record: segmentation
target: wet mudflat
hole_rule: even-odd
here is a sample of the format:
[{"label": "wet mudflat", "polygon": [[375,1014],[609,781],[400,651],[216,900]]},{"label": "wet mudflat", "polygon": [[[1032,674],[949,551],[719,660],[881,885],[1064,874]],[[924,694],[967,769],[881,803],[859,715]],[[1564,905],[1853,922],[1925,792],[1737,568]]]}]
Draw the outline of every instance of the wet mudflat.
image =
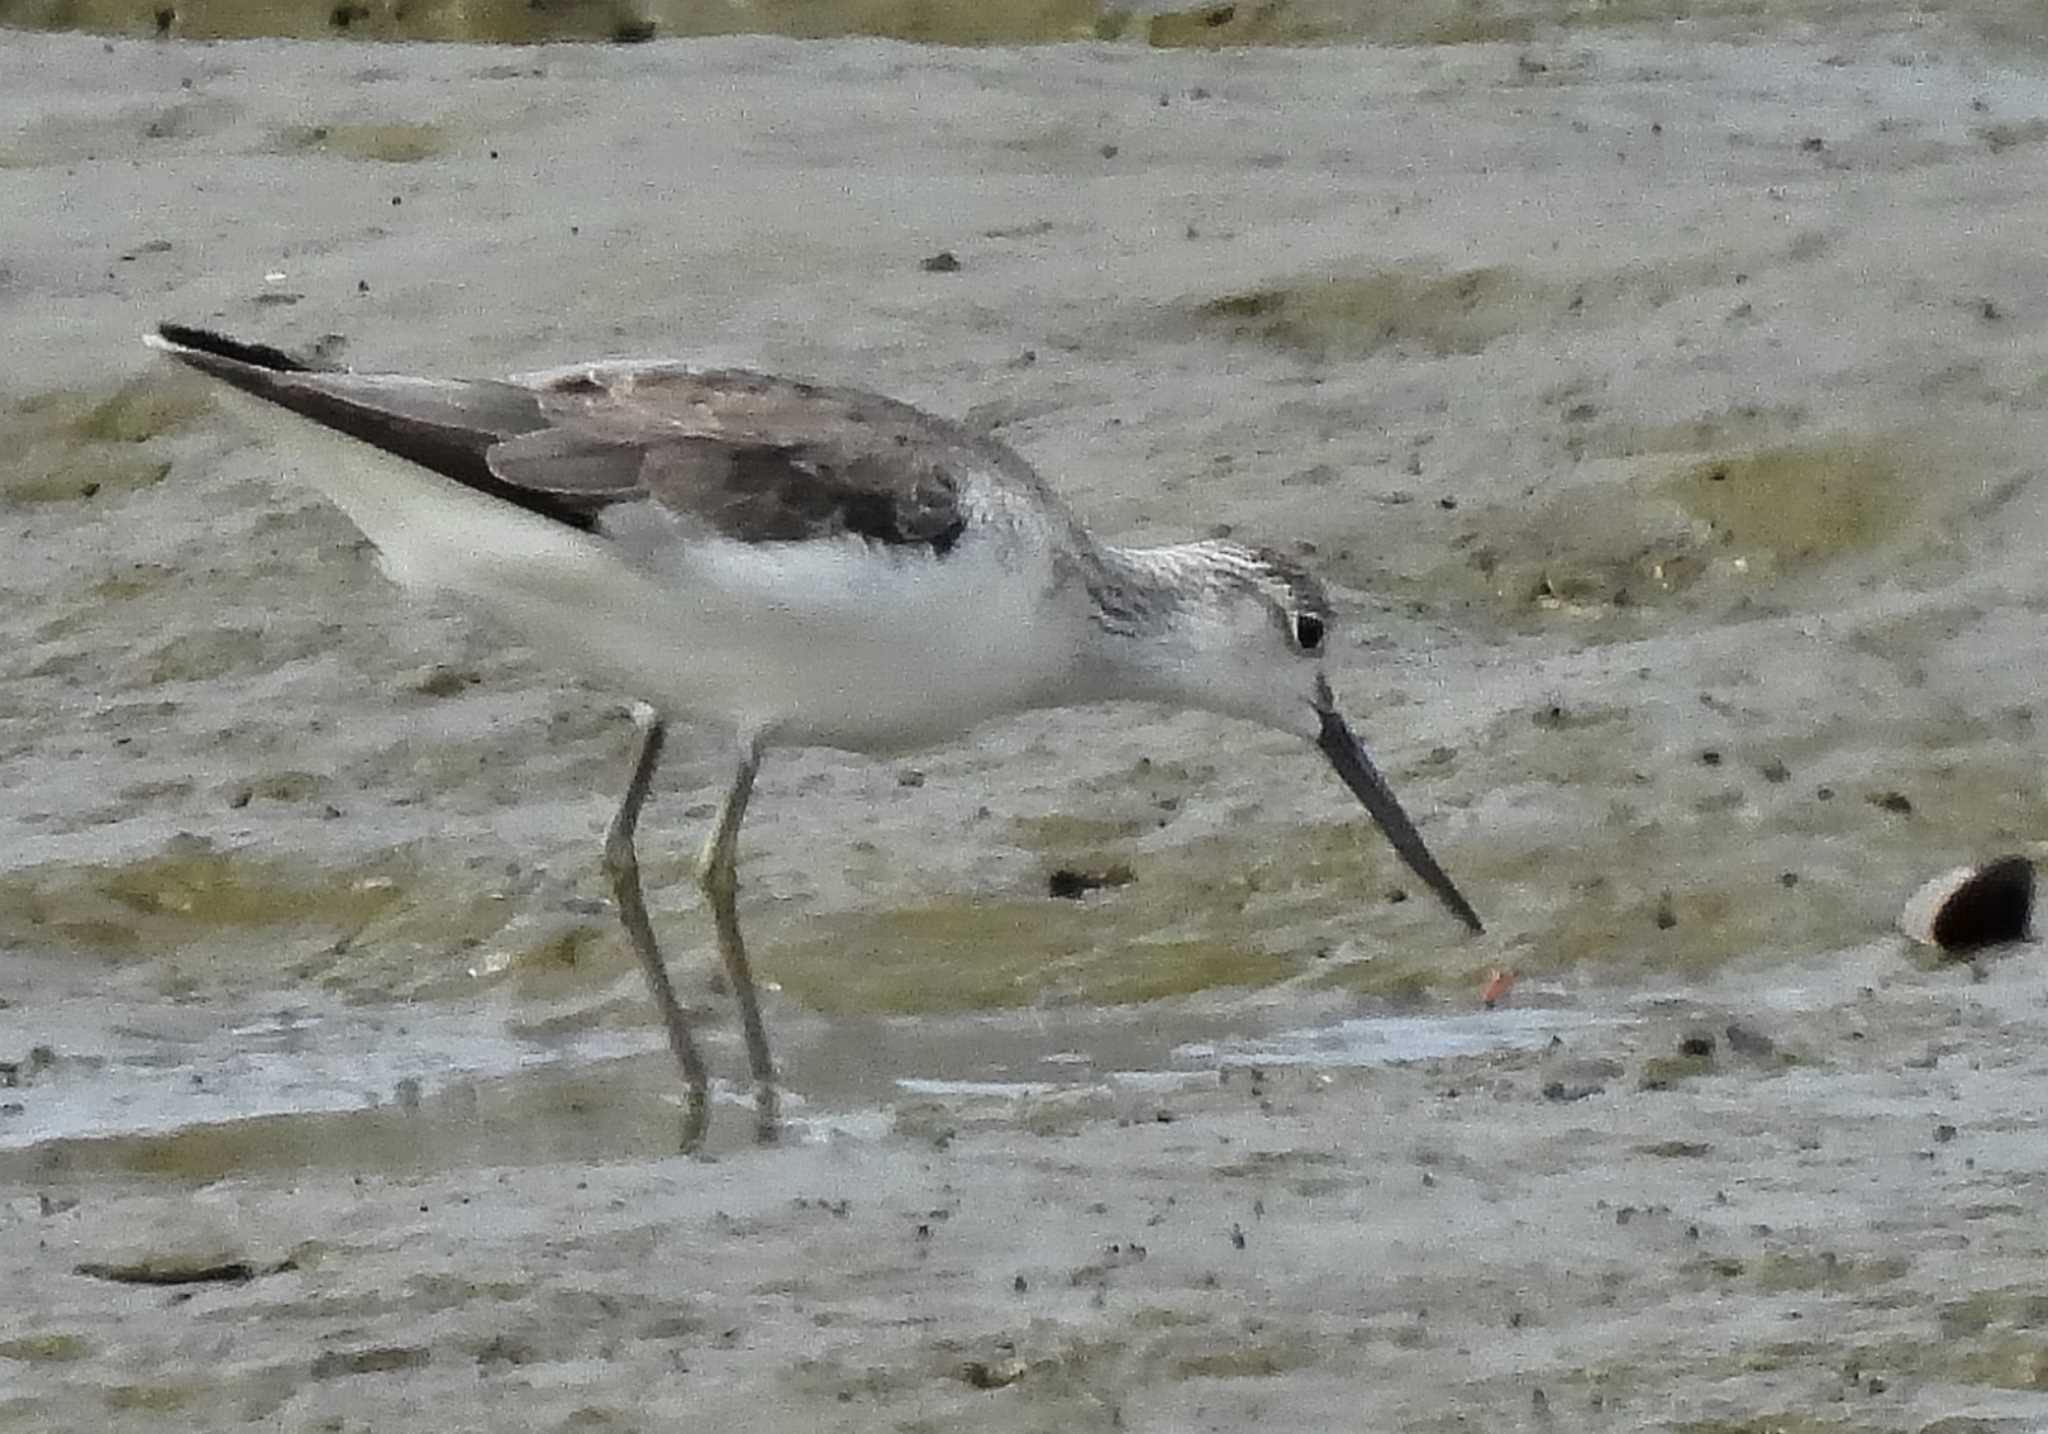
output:
[{"label": "wet mudflat", "polygon": [[[1128,42],[1009,51],[753,38],[614,49],[155,44],[13,34],[0,50],[0,310],[9,340],[0,500],[0,1427],[641,1428],[689,1418],[745,1427],[2029,1429],[2048,1414],[2048,1315],[2040,1309],[2039,955],[1944,967],[1883,933],[1929,872],[2039,842],[2043,393],[2041,57],[1955,16],[1859,14],[1822,33],[1567,26],[1416,47],[1170,52]],[[1490,932],[1465,941],[1404,877],[1309,751],[1211,719],[1122,710],[1036,716],[888,763],[778,755],[750,819],[742,891],[794,1097],[788,1146],[757,1152],[728,1105],[709,1161],[667,1154],[678,1108],[594,861],[628,745],[622,695],[580,687],[462,612],[401,600],[347,529],[134,343],[161,316],[410,371],[532,368],[594,353],[680,353],[865,383],[989,425],[1032,457],[1105,532],[1167,538],[1215,528],[1292,545],[1346,590],[1335,682]],[[649,820],[649,884],[679,966],[704,959],[687,864],[724,774],[716,741],[684,739]],[[1520,979],[1495,1012],[1476,997],[1497,967]]]}]

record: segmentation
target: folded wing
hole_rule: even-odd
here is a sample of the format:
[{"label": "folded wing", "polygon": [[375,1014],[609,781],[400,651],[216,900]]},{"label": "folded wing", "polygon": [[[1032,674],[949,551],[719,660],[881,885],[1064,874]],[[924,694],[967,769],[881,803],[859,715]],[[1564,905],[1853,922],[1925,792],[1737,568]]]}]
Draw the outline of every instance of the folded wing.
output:
[{"label": "folded wing", "polygon": [[795,542],[845,536],[947,554],[966,528],[965,476],[977,466],[1022,461],[959,426],[884,397],[739,370],[700,371],[673,364],[599,364],[523,380],[444,380],[326,370],[284,351],[167,323],[151,343],[190,366],[304,417],[518,507],[586,531],[602,531],[605,512],[619,505],[649,505],[692,528],[747,542]]}]

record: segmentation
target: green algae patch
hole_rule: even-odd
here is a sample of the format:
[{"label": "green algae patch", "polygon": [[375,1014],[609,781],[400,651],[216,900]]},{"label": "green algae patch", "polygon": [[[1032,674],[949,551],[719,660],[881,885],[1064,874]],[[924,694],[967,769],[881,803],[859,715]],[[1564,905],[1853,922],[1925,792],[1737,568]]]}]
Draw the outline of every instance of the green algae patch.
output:
[{"label": "green algae patch", "polygon": [[[721,13],[732,28],[809,38],[867,36],[930,44],[976,46],[1061,42],[1097,38],[1115,19],[1097,0],[1021,0],[994,6],[982,0],[783,0],[764,0],[756,6],[729,0]],[[653,8],[663,32],[680,33],[682,28],[720,10],[672,1]]]},{"label": "green algae patch", "polygon": [[1951,1377],[1961,1382],[2003,1389],[2038,1392],[2048,1390],[2048,1341],[2037,1336],[2016,1334],[1992,1338],[1957,1357],[1950,1366]]},{"label": "green algae patch", "polygon": [[552,1001],[594,993],[625,974],[628,962],[625,942],[618,923],[564,915],[514,919],[485,942],[481,957],[462,969],[470,981],[502,981],[522,999]]},{"label": "green algae patch", "polygon": [[1864,1367],[1938,1382],[2026,1392],[2048,1392],[2048,1340],[2033,1332],[1998,1330],[1967,1340],[1894,1341],[1857,1351],[1858,1362]]},{"label": "green algae patch", "polygon": [[1680,1054],[1651,1057],[1645,1061],[1638,1082],[1638,1088],[1647,1091],[1666,1090],[1687,1080],[1711,1074],[1715,1068],[1710,1055]]},{"label": "green algae patch", "polygon": [[1762,449],[1786,441],[1809,424],[1810,414],[1803,405],[1742,404],[1698,414],[1686,419],[1651,422],[1600,419],[1595,404],[1568,405],[1564,415],[1568,424],[1567,449],[1574,458],[1631,458],[1662,454],[1693,454]]},{"label": "green algae patch", "polygon": [[1939,1304],[1925,1338],[1893,1340],[1857,1349],[1856,1360],[1864,1368],[1898,1373],[1922,1380],[2027,1392],[2048,1391],[2048,1309],[2048,1295],[2036,1284],[1979,1289]]},{"label": "green algae patch", "polygon": [[1528,7],[1513,8],[1471,0],[1402,0],[1372,5],[1344,4],[1337,0],[1261,0],[1257,3],[1217,0],[1212,3],[1147,16],[1140,33],[1147,44],[1159,49],[1298,46],[1368,40],[1381,43],[1449,45],[1530,40],[1548,16]]},{"label": "green algae patch", "polygon": [[[1674,6],[1670,0],[1594,0],[1590,3],[1569,3],[1549,17],[1566,30],[1597,32],[1648,25],[1666,25],[1679,20],[1694,22],[1745,22],[1744,31],[1774,15],[1791,16],[1794,10],[1773,8],[1770,0],[1688,0],[1684,7]],[[1823,0],[1800,11],[1807,16],[1832,16],[1832,0]]]},{"label": "green algae patch", "polygon": [[1107,1003],[1137,1002],[1220,987],[1265,985],[1292,975],[1295,963],[1281,956],[1202,939],[1145,939],[1127,930],[1129,923],[1103,920],[1098,909],[1047,898],[1041,901],[964,901],[828,918],[816,937],[775,943],[759,952],[758,963],[806,1007],[823,1011],[915,1014],[946,1010],[1007,1008],[1052,999]]},{"label": "green algae patch", "polygon": [[107,1408],[113,1412],[151,1414],[157,1415],[175,1413],[204,1400],[215,1388],[196,1379],[185,1378],[135,1382],[108,1386],[104,1396]]},{"label": "green algae patch", "polygon": [[283,861],[253,860],[216,849],[204,841],[174,842],[165,852],[136,865],[109,872],[96,888],[123,908],[142,916],[163,916],[204,926],[254,926],[275,924],[316,913],[356,920],[380,910],[393,899],[389,886],[315,877],[310,881]]},{"label": "green algae patch", "polygon": [[[1568,471],[1507,501],[1462,504],[1442,512],[1411,508],[1417,538],[1410,556],[1362,547],[1325,565],[1341,581],[1439,606],[1464,602],[1475,617],[1511,634],[1567,628],[1589,642],[1625,641],[1710,619],[1741,620],[1813,605],[1815,583],[1862,576],[1911,534],[1918,545],[1905,558],[1930,581],[1963,560],[1952,504],[1922,480],[1923,471],[1984,463],[1962,439],[1881,433],[1805,434],[1806,416],[1794,407],[1737,406],[1662,425],[1602,420],[1597,406],[1568,384],[1553,394],[1575,462]],[[1270,309],[1262,302],[1245,306],[1244,333],[1271,331],[1313,356],[1330,348],[1311,329],[1297,333],[1285,304]],[[1685,275],[1628,279],[1641,293]]]},{"label": "green algae patch", "polygon": [[1561,309],[1563,301],[1552,287],[1508,267],[1487,267],[1445,273],[1421,264],[1358,275],[1310,278],[1208,300],[1196,308],[1197,325],[1234,339],[1284,349],[1321,362],[1365,357],[1389,347],[1412,347],[1437,355],[1478,353],[1507,334],[1534,327],[1545,314]]},{"label": "green algae patch", "polygon": [[[1746,867],[1700,870],[1695,861],[1697,838],[1660,830],[1635,841],[1619,838],[1603,851],[1584,846],[1575,854],[1586,866],[1605,861],[1641,864],[1600,874],[1581,870],[1563,873],[1570,895],[1546,908],[1533,924],[1539,932],[1530,959],[1516,958],[1525,973],[1583,968],[1632,968],[1699,977],[1760,950],[1808,949],[1850,939],[1868,931],[1867,892],[1848,882],[1809,880],[1788,889],[1774,872]],[[1659,1067],[1660,1080],[1696,1074],[1675,1056],[1668,1072]]]},{"label": "green algae patch", "polygon": [[1267,0],[1263,3],[1236,3],[1228,0],[1191,9],[1154,14],[1145,19],[1144,38],[1154,48],[1211,48],[1313,44],[1338,37],[1341,28],[1329,15],[1313,15],[1287,0]]},{"label": "green algae patch", "polygon": [[125,0],[0,0],[0,23],[27,28],[198,39],[317,38],[346,35],[383,40],[476,40],[532,43],[550,39],[601,39],[614,37],[634,12],[609,0],[571,0],[563,6],[533,7],[524,0],[487,0],[473,5],[460,0],[320,0],[316,3],[281,3],[277,0],[179,0],[174,4]]},{"label": "green algae patch", "polygon": [[178,571],[161,563],[136,563],[116,572],[96,578],[86,590],[96,608],[130,602],[142,598],[155,598],[161,595],[168,584],[178,577]]},{"label": "green algae patch", "polygon": [[1799,1369],[1823,1361],[1832,1361],[1837,1353],[1833,1345],[1817,1340],[1782,1340],[1741,1348],[1731,1352],[1712,1367],[1717,1370],[1740,1374],[1775,1373]]},{"label": "green algae patch", "polygon": [[1181,1379],[1212,1378],[1271,1378],[1313,1366],[1320,1361],[1318,1353],[1310,1341],[1267,1340],[1235,1343],[1200,1352],[1179,1355],[1173,1359],[1172,1374]]},{"label": "green algae patch", "polygon": [[[156,146],[218,134],[234,123],[241,106],[231,101],[189,95],[169,105],[144,101],[111,113],[79,114],[57,109],[18,127],[0,141],[0,170],[31,169],[91,164]],[[0,25],[6,25],[15,9],[32,12],[45,0],[0,0]],[[161,249],[146,245],[144,250],[122,256],[124,262]],[[41,28],[78,28],[68,24]]]},{"label": "green algae patch", "polygon": [[175,683],[206,683],[239,674],[252,674],[276,665],[267,657],[271,635],[268,625],[252,624],[237,626],[223,624],[177,633],[152,650],[141,665],[141,685],[153,688]]},{"label": "green algae patch", "polygon": [[[1296,828],[1248,851],[1243,841],[1208,835],[1177,847],[1149,852],[1128,841],[1107,840],[1083,858],[1062,845],[1050,858],[1110,863],[1117,881],[1074,901],[1055,896],[999,899],[952,898],[888,910],[848,913],[795,924],[758,943],[756,962],[803,1004],[822,1010],[903,1013],[1009,1007],[1046,1002],[1132,1003],[1223,988],[1270,985],[1302,974],[1330,921],[1360,912],[1361,891],[1383,895],[1395,858],[1362,823],[1334,823]],[[1120,826],[1050,819],[1025,829],[1094,839]],[[1411,914],[1418,924],[1436,917],[1419,901],[1373,908],[1375,924],[1382,909]]]},{"label": "green algae patch", "polygon": [[[306,948],[291,968],[294,978],[344,993],[373,994],[380,999],[418,1001],[473,994],[486,987],[498,986],[523,999],[549,1001],[596,996],[633,970],[631,953],[615,920],[527,908],[521,893],[414,874],[399,882],[390,902],[344,933],[344,940]],[[687,926],[671,931],[664,921],[662,931],[682,949],[697,933]],[[633,1019],[645,1019],[637,1007]]]},{"label": "green algae patch", "polygon": [[1319,1176],[1344,1164],[1340,1157],[1329,1151],[1289,1149],[1255,1151],[1213,1168],[1211,1174],[1219,1179],[1241,1179],[1271,1182],[1309,1173]]},{"label": "green algae patch", "polygon": [[1937,1320],[1943,1340],[1960,1340],[1979,1335],[1997,1326],[2026,1330],[2048,1328],[2048,1293],[2036,1287],[2023,1286],[1977,1291],[1962,1299],[1945,1303],[1937,1310]]},{"label": "green algae patch", "polygon": [[0,936],[17,943],[54,944],[112,957],[160,953],[164,949],[201,941],[211,935],[301,925],[347,929],[359,926],[398,900],[398,889],[388,878],[336,873],[279,859],[216,849],[203,838],[179,836],[158,852],[121,865],[50,864],[0,876]]},{"label": "green algae patch", "polygon": [[[1916,719],[1859,718],[1789,735],[1714,743],[1715,765],[1672,752],[1647,718],[1632,708],[1546,708],[1503,715],[1471,741],[1569,819],[1574,838],[1563,846],[1508,827],[1471,832],[1439,855],[1490,922],[1486,963],[1511,965],[1523,976],[1608,973],[1632,983],[1646,977],[1704,979],[1731,963],[1782,953],[1836,949],[1882,936],[1898,903],[1934,870],[1984,851],[2023,847],[2048,825],[2048,802],[2024,727],[1939,713]],[[1438,936],[1435,959],[1400,952],[1376,961],[1441,967],[1461,951]],[[1374,914],[1372,935],[1399,934],[1412,900],[1395,916]],[[1823,762],[1833,771],[1883,773],[1864,782],[1814,774]]]},{"label": "green algae patch", "polygon": [[92,1352],[90,1344],[82,1335],[65,1332],[50,1332],[0,1340],[0,1359],[26,1363],[69,1363],[86,1357]]},{"label": "green algae patch", "polygon": [[418,123],[337,123],[322,125],[291,126],[279,132],[272,148],[283,154],[316,154],[353,160],[386,163],[414,163],[441,155],[450,147],[446,132],[438,125]]},{"label": "green algae patch", "polygon": [[[1477,990],[1492,962],[1448,961],[1444,955],[1443,942],[1424,939],[1378,948],[1358,959],[1332,963],[1328,969],[1318,972],[1310,984],[1316,989],[1345,991],[1400,1007],[1419,1005],[1446,990]],[[1375,936],[1385,934],[1375,922]]]},{"label": "green algae patch", "polygon": [[425,1368],[431,1361],[431,1352],[426,1348],[414,1346],[367,1346],[348,1350],[323,1350],[312,1362],[309,1375],[316,1380],[371,1374],[393,1373]]},{"label": "green algae patch", "polygon": [[1705,527],[1665,497],[1644,495],[1623,475],[1618,481],[1571,488],[1539,500],[1479,508],[1459,518],[1459,529],[1445,545],[1450,556],[1421,576],[1425,589],[1462,595],[1488,609],[1512,629],[1534,629],[1568,620],[1595,636],[1605,627],[1613,637],[1627,637],[1727,595],[1712,581],[1723,558]]},{"label": "green algae patch", "polygon": [[[369,0],[176,0],[0,0],[0,26],[198,39],[357,37],[372,40],[427,40],[512,43],[603,40],[634,42],[665,36],[768,34],[805,38],[872,37],[935,45],[1024,45],[1124,38],[1157,48],[1215,48],[1354,43],[1448,45],[1527,42],[1552,29],[1598,30],[1686,21],[1717,21],[1751,34],[1767,22],[1838,21],[1838,0],[1771,8],[1761,0],[1582,0],[1541,6],[1521,0],[1397,0],[1368,6],[1337,0],[1218,0],[1145,15],[1103,0],[759,0]],[[2010,46],[2039,49],[2038,29],[2014,19],[2016,8],[1975,0],[1956,12],[1976,33]],[[1995,127],[1983,143],[1996,146],[2013,126]]]},{"label": "green algae patch", "polygon": [[154,486],[169,476],[170,462],[145,455],[95,450],[80,453],[36,452],[14,465],[6,478],[0,481],[0,491],[11,504],[22,506],[69,502],[97,497],[124,494]]},{"label": "green algae patch", "polygon": [[1027,849],[1069,857],[1078,852],[1113,846],[1140,835],[1151,824],[1142,818],[1124,818],[1054,813],[1040,816],[1013,818],[1009,825],[1010,838],[1018,845]]},{"label": "green algae patch", "polygon": [[[1769,832],[1736,849],[1714,836],[1730,818],[1718,810],[1700,812],[1679,793],[1644,793],[1632,774],[1640,770],[1708,792],[1734,786],[1707,769],[1677,768],[1651,750],[1635,751],[1636,717],[1627,708],[1547,708],[1500,717],[1474,747],[1513,754],[1523,780],[1591,805],[1568,849],[1515,836],[1474,835],[1448,864],[1485,913],[1496,907],[1494,933],[1511,948],[1487,952],[1488,965],[1506,958],[1524,977],[1590,969],[1703,978],[1727,962],[1762,951],[1832,945],[1869,929],[1868,891],[1847,874],[1816,873],[1787,887],[1777,861],[1806,846],[1795,838],[1773,843]],[[1760,804],[1781,791],[1758,776],[1753,783]],[[1730,852],[1726,860],[1702,861],[1701,850]]]},{"label": "green algae patch", "polygon": [[527,0],[337,0],[292,4],[270,0],[148,0],[0,0],[0,25],[200,39],[359,37],[374,40],[424,40],[535,43],[558,40],[640,41],[666,35],[776,34],[804,38],[867,36],[930,44],[973,45],[1045,43],[1092,39],[1120,30],[1121,17],[1095,0],[1021,0],[996,6],[977,0],[628,0],[569,0],[539,5]]},{"label": "green algae patch", "polygon": [[[104,646],[112,615],[133,604],[162,602],[181,579],[190,577],[167,565],[155,563],[136,563],[96,576],[90,576],[77,590],[79,600],[38,624],[33,633],[37,644],[87,637],[95,647]],[[46,654],[43,661],[78,661],[76,653],[57,657]],[[134,618],[132,611],[122,616]]]},{"label": "green algae patch", "polygon": [[1401,37],[1417,42],[1434,45],[1461,45],[1529,42],[1537,37],[1540,24],[1547,25],[1550,17],[1527,13],[1517,14],[1476,4],[1467,3],[1447,8],[1448,12],[1428,18],[1410,35]]},{"label": "green algae patch", "polygon": [[1839,1256],[1831,1251],[1814,1252],[1777,1250],[1767,1252],[1748,1261],[1748,1275],[1763,1292],[1775,1294],[1811,1290],[1833,1293],[1855,1293],[1900,1280],[1910,1269],[1910,1260],[1899,1256],[1877,1256],[1861,1259]]},{"label": "green algae patch", "polygon": [[1866,1424],[1788,1411],[1744,1418],[1688,1420],[1667,1426],[1675,1434],[1861,1434],[1870,1427]]},{"label": "green algae patch", "polygon": [[1870,441],[1852,439],[1787,445],[1687,465],[1668,480],[1664,490],[1690,514],[1707,524],[1722,546],[1790,567],[1872,549],[1897,533],[1911,510],[1898,448]]},{"label": "green algae patch", "polygon": [[109,389],[71,389],[50,391],[20,402],[0,418],[0,440],[12,456],[0,481],[0,498],[17,508],[127,493],[154,485],[169,475],[170,461],[153,447],[154,440],[191,424],[209,409],[208,398],[196,385],[171,378],[144,378]]},{"label": "green algae patch", "polygon": [[1393,347],[1439,356],[1473,355],[1514,334],[1533,334],[1565,324],[1578,329],[1625,322],[1683,296],[1725,282],[1731,272],[1725,259],[1701,257],[1626,265],[1591,275],[1555,276],[1503,264],[1448,271],[1423,259],[1356,272],[1340,270],[1299,276],[1269,286],[1199,301],[1187,312],[1195,330],[1280,349],[1315,362],[1354,361]]},{"label": "green algae patch", "polygon": [[110,392],[71,390],[41,395],[22,404],[21,413],[78,442],[138,444],[189,426],[210,411],[211,405],[203,388],[193,382],[172,376],[133,379]]}]

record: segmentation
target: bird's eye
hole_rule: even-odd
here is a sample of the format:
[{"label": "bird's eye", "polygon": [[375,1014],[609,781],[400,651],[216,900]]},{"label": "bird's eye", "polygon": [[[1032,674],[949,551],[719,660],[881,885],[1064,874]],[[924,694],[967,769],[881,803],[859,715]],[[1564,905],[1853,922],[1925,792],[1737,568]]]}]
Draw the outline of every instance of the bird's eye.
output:
[{"label": "bird's eye", "polygon": [[1302,613],[1294,616],[1294,634],[1297,644],[1304,652],[1313,653],[1319,650],[1325,638],[1325,624],[1322,618],[1314,614]]}]

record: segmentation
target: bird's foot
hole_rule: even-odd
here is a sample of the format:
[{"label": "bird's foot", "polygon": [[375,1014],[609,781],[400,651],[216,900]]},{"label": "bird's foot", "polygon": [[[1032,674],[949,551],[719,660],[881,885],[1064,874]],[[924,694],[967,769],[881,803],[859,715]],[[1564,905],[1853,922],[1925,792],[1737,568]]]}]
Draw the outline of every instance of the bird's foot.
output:
[{"label": "bird's foot", "polygon": [[778,1144],[781,1136],[780,1103],[779,1093],[773,1082],[757,1082],[754,1092],[755,1136],[756,1143],[764,1146]]},{"label": "bird's foot", "polygon": [[701,1152],[708,1127],[709,1107],[708,1091],[691,1086],[686,1092],[679,1149],[682,1154],[693,1155]]}]

